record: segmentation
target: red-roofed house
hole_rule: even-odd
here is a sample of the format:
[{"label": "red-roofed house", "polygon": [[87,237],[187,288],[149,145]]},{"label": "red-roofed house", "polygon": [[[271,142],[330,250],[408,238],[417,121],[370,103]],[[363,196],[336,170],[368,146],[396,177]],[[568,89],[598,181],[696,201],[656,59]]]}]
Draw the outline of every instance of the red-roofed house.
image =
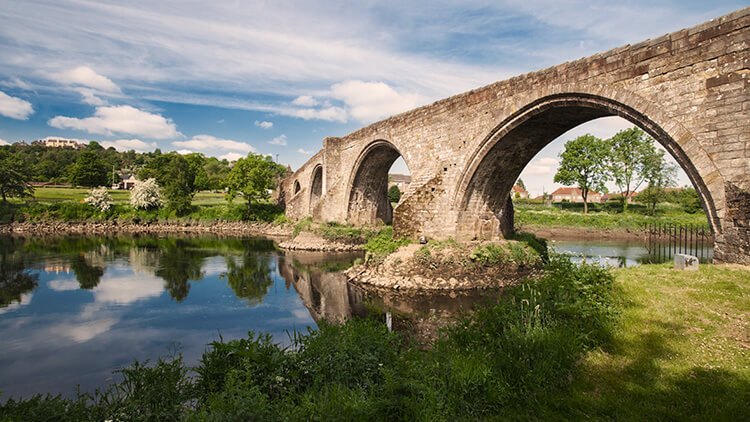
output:
[{"label": "red-roofed house", "polygon": [[529,198],[529,193],[522,187],[516,184],[517,185],[514,185],[511,192],[512,198],[516,198],[525,199]]},{"label": "red-roofed house", "polygon": [[[579,188],[573,187],[562,187],[552,192],[552,202],[561,202],[565,201],[575,203],[583,202],[582,192]],[[593,191],[589,191],[587,199],[589,203],[600,202],[602,196],[599,192]]]}]

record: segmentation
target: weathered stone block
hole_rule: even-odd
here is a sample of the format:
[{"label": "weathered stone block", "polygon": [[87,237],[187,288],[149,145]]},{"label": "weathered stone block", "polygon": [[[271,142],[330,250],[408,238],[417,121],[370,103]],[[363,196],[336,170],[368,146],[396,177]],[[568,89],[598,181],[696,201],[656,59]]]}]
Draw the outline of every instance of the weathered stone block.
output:
[{"label": "weathered stone block", "polygon": [[691,255],[683,254],[675,254],[674,257],[674,269],[680,270],[695,271],[699,270],[699,261],[697,257]]}]

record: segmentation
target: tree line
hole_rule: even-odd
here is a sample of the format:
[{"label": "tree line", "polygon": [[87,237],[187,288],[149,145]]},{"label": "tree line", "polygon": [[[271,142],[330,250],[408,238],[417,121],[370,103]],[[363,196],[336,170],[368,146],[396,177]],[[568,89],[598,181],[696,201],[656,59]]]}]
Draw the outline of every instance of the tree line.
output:
[{"label": "tree line", "polygon": [[189,211],[194,194],[199,191],[218,190],[227,192],[229,201],[239,196],[245,198],[249,204],[269,198],[269,192],[286,174],[287,168],[272,161],[270,157],[251,153],[233,163],[197,153],[183,155],[175,152],[163,153],[158,149],[152,152],[140,153],[134,151],[120,152],[111,147],[106,149],[96,142],[91,142],[79,150],[68,148],[50,148],[38,145],[8,145],[0,147],[0,193],[4,202],[10,197],[24,197],[33,195],[32,182],[46,182],[86,187],[108,186],[121,181],[115,170],[126,170],[141,180],[154,179],[158,185],[166,206],[180,214]]},{"label": "tree line", "polygon": [[634,127],[619,132],[609,139],[601,139],[589,134],[581,136],[566,143],[564,151],[560,154],[561,162],[557,172],[554,177],[555,182],[567,185],[575,185],[580,189],[584,204],[584,213],[588,213],[588,196],[591,191],[607,192],[606,183],[613,182],[620,191],[623,211],[627,211],[628,199],[643,186],[647,186],[638,196],[640,201],[647,204],[649,210],[653,215],[657,203],[664,201],[667,195],[666,188],[675,184],[677,168],[666,161],[664,151],[657,149],[652,138],[639,128]]}]

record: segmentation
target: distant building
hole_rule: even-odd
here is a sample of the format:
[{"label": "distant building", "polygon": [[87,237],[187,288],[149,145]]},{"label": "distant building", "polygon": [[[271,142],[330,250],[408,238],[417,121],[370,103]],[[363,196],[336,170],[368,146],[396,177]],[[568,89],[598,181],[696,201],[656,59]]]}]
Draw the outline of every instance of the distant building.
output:
[{"label": "distant building", "polygon": [[85,147],[85,143],[73,139],[57,138],[44,138],[46,139],[38,140],[33,142],[34,145],[40,145],[49,148],[64,148],[81,149]]},{"label": "distant building", "polygon": [[411,182],[411,175],[395,174],[388,174],[388,186],[389,188],[394,185],[398,187],[400,192],[405,192],[409,186]]},{"label": "distant building", "polygon": [[134,175],[130,175],[128,178],[124,179],[123,176],[120,176],[121,180],[120,182],[112,185],[112,189],[127,190],[131,190],[139,182]]},{"label": "distant building", "polygon": [[511,194],[512,198],[527,199],[529,198],[529,193],[522,187],[516,184],[512,188]]},{"label": "distant building", "polygon": [[[581,189],[574,187],[561,187],[551,193],[553,202],[562,202],[581,203],[583,202],[583,198]],[[587,199],[589,203],[601,202],[602,198],[602,194],[595,191],[589,191]]]}]

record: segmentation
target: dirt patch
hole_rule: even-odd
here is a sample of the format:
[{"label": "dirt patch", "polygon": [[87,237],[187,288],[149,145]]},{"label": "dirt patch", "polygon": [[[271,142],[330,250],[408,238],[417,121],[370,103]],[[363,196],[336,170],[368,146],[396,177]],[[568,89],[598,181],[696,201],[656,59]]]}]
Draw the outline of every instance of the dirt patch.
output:
[{"label": "dirt patch", "polygon": [[582,227],[557,227],[535,226],[525,226],[520,231],[531,233],[541,238],[561,240],[577,240],[581,239],[596,240],[644,240],[646,235],[643,230],[619,229],[602,229]]}]

